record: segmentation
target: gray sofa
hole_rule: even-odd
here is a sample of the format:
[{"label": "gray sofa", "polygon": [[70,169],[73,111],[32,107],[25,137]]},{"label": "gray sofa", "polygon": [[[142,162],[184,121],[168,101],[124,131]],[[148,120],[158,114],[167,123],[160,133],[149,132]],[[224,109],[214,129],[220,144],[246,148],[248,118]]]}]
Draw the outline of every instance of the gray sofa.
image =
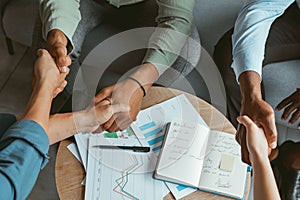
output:
[{"label": "gray sofa", "polygon": [[26,46],[32,46],[32,37],[36,18],[38,15],[38,0],[25,1],[27,0],[1,0],[0,5],[0,14],[1,18],[0,25],[0,33],[7,37],[6,43],[7,42],[8,51],[13,55],[13,48],[11,40],[15,41],[22,44]]}]

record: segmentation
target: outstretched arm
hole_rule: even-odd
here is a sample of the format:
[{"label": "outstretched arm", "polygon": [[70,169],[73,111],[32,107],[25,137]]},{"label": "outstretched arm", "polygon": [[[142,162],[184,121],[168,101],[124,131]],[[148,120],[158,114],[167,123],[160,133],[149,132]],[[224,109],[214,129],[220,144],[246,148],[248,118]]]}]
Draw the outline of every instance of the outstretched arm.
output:
[{"label": "outstretched arm", "polygon": [[[137,115],[140,110],[143,97],[148,91],[160,75],[174,63],[190,34],[192,26],[193,18],[194,0],[189,0],[185,1],[179,0],[159,0],[157,1],[159,8],[157,20],[158,27],[150,38],[148,49],[143,61],[143,64],[137,68],[138,69],[129,76],[136,80],[128,79],[115,85],[105,88],[96,95],[96,102],[106,98],[111,98],[113,103],[122,103],[130,106],[130,113],[119,113],[111,118],[103,127],[109,131],[115,131],[126,128],[135,120]],[[140,85],[144,88],[145,92],[143,90]]]},{"label": "outstretched arm", "polygon": [[129,106],[119,104],[111,105],[108,100],[104,100],[91,107],[85,110],[72,113],[57,114],[50,116],[49,127],[49,134],[48,132],[50,144],[53,144],[57,142],[72,136],[77,133],[82,132],[94,132],[97,128],[108,120],[114,113],[125,112],[129,112]]},{"label": "outstretched arm", "polygon": [[268,146],[266,138],[263,129],[258,127],[248,116],[243,116],[238,118],[239,123],[243,124],[246,128],[246,144],[249,150],[250,161],[252,165],[253,169],[253,177],[254,181],[253,185],[254,189],[254,199],[260,200],[264,199],[271,200],[280,200],[278,189],[276,183],[270,163],[268,157]]},{"label": "outstretched arm", "polygon": [[[288,6],[295,1],[291,0],[280,1],[282,0],[248,0],[247,2],[240,12],[236,21],[232,38],[233,52],[233,60],[232,67],[235,72],[237,80],[240,84],[241,94],[242,98],[240,115],[247,115],[260,126],[263,128],[266,135],[269,146],[269,151],[276,147],[277,137],[277,131],[275,125],[274,111],[270,105],[262,99],[261,88],[261,80],[262,66],[265,50],[265,45],[271,25],[275,20],[277,18],[282,15]],[[243,126],[239,126],[237,133],[237,140],[241,145],[243,161],[249,163],[248,151],[245,145],[245,129]]]},{"label": "outstretched arm", "polygon": [[[28,103],[25,113],[19,119],[19,121],[8,127],[9,123],[4,124],[7,130],[1,129],[3,132],[0,133],[0,186],[1,190],[0,195],[0,199],[25,199],[33,187],[39,173],[40,169],[44,167],[48,160],[47,154],[49,147],[49,142],[47,133],[49,118],[49,113],[54,91],[63,83],[68,71],[65,73],[60,73],[49,53],[44,50],[38,50],[38,59],[37,59],[34,70],[36,79],[34,90]],[[6,120],[12,122],[12,117],[1,115],[0,120]]]}]

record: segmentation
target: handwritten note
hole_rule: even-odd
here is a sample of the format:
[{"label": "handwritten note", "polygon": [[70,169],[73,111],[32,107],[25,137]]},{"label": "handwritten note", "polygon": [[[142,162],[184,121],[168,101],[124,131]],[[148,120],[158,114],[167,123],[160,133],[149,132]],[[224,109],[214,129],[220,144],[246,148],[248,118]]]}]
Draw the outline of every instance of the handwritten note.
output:
[{"label": "handwritten note", "polygon": [[203,164],[204,156],[209,133],[209,129],[207,127],[196,124],[181,121],[177,121],[172,123],[169,129],[168,133],[160,159],[160,163],[156,173],[161,174],[167,174],[171,177],[180,179],[187,184],[193,185],[197,186],[199,182],[201,172],[201,168]]},{"label": "handwritten note", "polygon": [[240,153],[240,146],[235,140],[235,136],[230,134],[211,130],[208,128],[199,124],[194,125],[190,123],[180,121],[171,124],[169,130],[167,133],[162,152],[159,159],[159,163],[156,170],[155,177],[191,186],[210,191],[216,191],[229,196],[240,198],[243,196],[246,177],[246,172],[247,166],[241,162]]},{"label": "handwritten note", "polygon": [[243,191],[244,185],[238,180],[244,180],[246,173],[245,171],[246,165],[241,162],[240,153],[240,148],[239,144],[235,140],[235,136],[216,131],[210,131],[210,137],[208,142],[204,161],[199,186],[208,189],[213,189],[217,188],[225,193],[232,194],[232,193],[241,195],[241,192]]}]

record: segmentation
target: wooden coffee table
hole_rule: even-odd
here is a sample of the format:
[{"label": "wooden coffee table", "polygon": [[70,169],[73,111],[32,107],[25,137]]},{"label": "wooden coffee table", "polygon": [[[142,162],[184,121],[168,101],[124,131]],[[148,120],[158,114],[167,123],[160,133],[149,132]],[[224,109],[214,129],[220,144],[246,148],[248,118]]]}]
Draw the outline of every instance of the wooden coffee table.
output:
[{"label": "wooden coffee table", "polygon": [[[65,140],[60,143],[56,158],[55,175],[58,194],[61,200],[70,200],[68,199],[77,200],[83,200],[84,198],[85,187],[82,186],[81,183],[85,176],[85,172],[82,165],[78,161],[71,153],[66,147],[72,142],[68,140]],[[236,131],[232,124],[228,121],[226,117],[212,106],[203,100],[193,95],[177,90],[168,88],[158,87],[152,87],[144,98],[142,105],[142,109],[144,109],[167,100],[180,94],[185,94],[192,104],[198,111],[201,116],[205,121],[211,129],[225,132],[235,134]],[[182,199],[189,200],[194,200],[199,199],[203,200],[208,199],[218,199],[223,200],[228,198],[204,192],[198,190]],[[246,186],[245,199],[248,199],[250,184],[250,174],[249,172]],[[170,192],[169,194],[164,197],[164,200],[173,200],[174,198]]]}]

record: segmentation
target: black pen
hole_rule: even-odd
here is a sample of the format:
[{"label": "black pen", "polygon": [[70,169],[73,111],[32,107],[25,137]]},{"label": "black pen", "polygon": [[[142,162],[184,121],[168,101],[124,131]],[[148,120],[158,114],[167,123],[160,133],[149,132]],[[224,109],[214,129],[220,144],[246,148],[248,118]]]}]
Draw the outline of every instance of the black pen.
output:
[{"label": "black pen", "polygon": [[134,146],[120,146],[104,145],[96,145],[92,147],[96,147],[106,149],[120,149],[131,150],[135,152],[145,152],[145,153],[150,151],[150,147]]}]

